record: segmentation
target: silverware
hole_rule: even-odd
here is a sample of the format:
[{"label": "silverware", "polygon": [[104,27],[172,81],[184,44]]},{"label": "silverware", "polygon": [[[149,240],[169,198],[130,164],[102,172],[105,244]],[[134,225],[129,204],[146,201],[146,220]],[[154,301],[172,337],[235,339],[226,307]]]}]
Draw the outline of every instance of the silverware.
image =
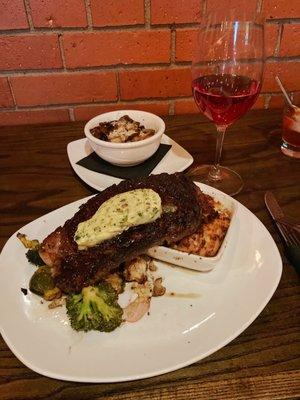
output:
[{"label": "silverware", "polygon": [[268,191],[265,194],[265,203],[271,215],[277,224],[284,225],[293,229],[297,231],[299,231],[300,227],[300,223],[298,223],[292,218],[286,215],[285,215],[283,211],[272,192]]},{"label": "silverware", "polygon": [[265,192],[265,202],[266,206],[278,228],[285,242],[287,255],[290,261],[300,274],[300,247],[299,224],[297,223],[295,224],[290,217],[285,216],[285,215],[278,203],[272,192]]},{"label": "silverware", "polygon": [[287,228],[291,228],[293,230],[298,231],[296,232],[300,233],[300,224],[296,222],[292,219],[289,217],[286,216],[282,218],[276,218],[276,222],[280,223],[282,225],[286,226]]}]

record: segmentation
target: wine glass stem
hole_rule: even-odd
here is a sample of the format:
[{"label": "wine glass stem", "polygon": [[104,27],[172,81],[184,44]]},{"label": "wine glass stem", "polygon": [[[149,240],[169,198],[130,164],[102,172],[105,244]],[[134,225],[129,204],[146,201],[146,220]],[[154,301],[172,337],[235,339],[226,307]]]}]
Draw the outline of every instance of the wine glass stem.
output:
[{"label": "wine glass stem", "polygon": [[216,146],[215,161],[214,165],[210,168],[208,179],[212,181],[219,181],[221,180],[220,161],[222,152],[224,137],[227,127],[228,126],[217,126],[217,141]]}]

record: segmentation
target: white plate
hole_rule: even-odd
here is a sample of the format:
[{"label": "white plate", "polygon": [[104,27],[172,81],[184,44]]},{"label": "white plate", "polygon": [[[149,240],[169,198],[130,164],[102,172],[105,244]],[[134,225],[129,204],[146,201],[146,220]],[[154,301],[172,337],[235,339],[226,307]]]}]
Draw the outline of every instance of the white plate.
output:
[{"label": "white plate", "polygon": [[[21,287],[28,288],[28,282],[35,268],[27,263],[24,248],[14,234],[5,245],[0,256],[0,314],[1,334],[13,353],[27,366],[40,374],[59,379],[83,382],[117,382],[149,377],[175,370],[200,360],[221,348],[245,330],[264,308],[273,294],[279,282],[282,270],[282,262],[277,248],[271,236],[262,223],[248,210],[238,203],[237,217],[233,229],[231,241],[217,268],[207,274],[172,266],[158,261],[158,272],[163,278],[168,293],[173,292],[179,296],[167,295],[152,299],[150,315],[133,324],[128,323],[111,333],[76,333],[70,328],[64,307],[48,311],[46,304],[41,304],[40,298],[30,293],[26,296],[20,291]],[[71,216],[82,202],[81,200],[56,210],[23,227],[20,231],[40,240]],[[209,192],[209,188],[203,185],[202,187]]]},{"label": "white plate", "polygon": [[[70,163],[76,174],[87,184],[97,190],[101,190],[113,184],[118,184],[121,180],[121,179],[89,170],[77,164],[78,161],[92,153],[93,151],[85,138],[68,143],[67,150]],[[172,148],[167,153],[151,173],[156,174],[166,172],[170,174],[183,171],[193,163],[193,157],[182,147],[166,135],[163,133],[161,143],[166,144],[171,144]]]},{"label": "white plate", "polygon": [[163,246],[156,246],[149,249],[147,253],[152,257],[159,260],[183,267],[199,271],[206,272],[212,270],[220,261],[226,249],[236,222],[236,218],[238,203],[224,193],[209,186],[202,185],[202,191],[207,194],[212,196],[216,200],[220,202],[223,206],[225,208],[231,212],[231,219],[230,224],[218,253],[213,257],[205,257],[187,253]]}]

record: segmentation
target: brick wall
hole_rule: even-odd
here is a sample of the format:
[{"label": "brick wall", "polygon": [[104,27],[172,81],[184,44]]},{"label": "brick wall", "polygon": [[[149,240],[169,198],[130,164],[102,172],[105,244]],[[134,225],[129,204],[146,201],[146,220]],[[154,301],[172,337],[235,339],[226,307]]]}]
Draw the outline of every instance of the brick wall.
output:
[{"label": "brick wall", "polygon": [[[197,23],[204,8],[215,7],[217,0],[0,0],[0,125],[50,122],[88,119],[98,113],[125,107],[148,110],[162,115],[198,112],[191,97],[190,80],[190,69],[191,51],[195,37]],[[300,0],[248,0],[264,12],[266,19],[266,48],[267,62],[262,93],[254,107],[261,108],[282,107],[282,99],[273,78],[278,73],[294,97],[300,99]]]}]

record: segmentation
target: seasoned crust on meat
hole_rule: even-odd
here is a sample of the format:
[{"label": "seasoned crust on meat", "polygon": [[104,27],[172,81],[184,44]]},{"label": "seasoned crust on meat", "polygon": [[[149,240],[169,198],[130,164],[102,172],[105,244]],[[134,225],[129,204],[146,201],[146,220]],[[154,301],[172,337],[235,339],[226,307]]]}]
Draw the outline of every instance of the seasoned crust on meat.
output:
[{"label": "seasoned crust on meat", "polygon": [[231,219],[231,215],[230,211],[226,209],[216,200],[210,196],[199,191],[198,195],[202,205],[202,224],[193,234],[181,239],[179,242],[173,244],[171,247],[177,250],[205,257],[212,257],[216,255],[222,243],[230,224]]},{"label": "seasoned crust on meat", "polygon": [[[77,213],[61,227],[44,240],[40,254],[43,259],[48,256],[49,240],[52,240],[51,247],[51,263],[56,285],[65,293],[80,291],[83,286],[94,284],[104,278],[110,273],[118,268],[122,262],[128,261],[145,252],[148,248],[165,243],[171,244],[196,231],[201,223],[201,206],[197,197],[197,189],[191,179],[181,173],[171,175],[163,174],[123,181],[106,189],[81,206]],[[103,202],[120,193],[141,188],[147,188],[152,189],[160,195],[163,207],[173,211],[163,213],[161,217],[152,223],[133,227],[119,235],[86,250],[79,250],[74,238],[78,224],[92,217]],[[53,243],[54,236],[57,242]]]}]

